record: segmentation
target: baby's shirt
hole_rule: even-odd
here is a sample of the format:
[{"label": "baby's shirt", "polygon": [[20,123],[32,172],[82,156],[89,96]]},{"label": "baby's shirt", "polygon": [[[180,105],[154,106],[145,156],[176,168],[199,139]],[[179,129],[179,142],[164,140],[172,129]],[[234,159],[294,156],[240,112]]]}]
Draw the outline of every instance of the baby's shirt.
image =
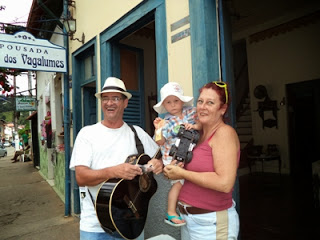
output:
[{"label": "baby's shirt", "polygon": [[174,145],[176,141],[178,132],[179,130],[179,125],[184,123],[195,124],[196,116],[196,108],[194,107],[184,107],[182,111],[182,118],[177,117],[170,114],[167,114],[164,118],[166,122],[162,129],[162,134],[165,139],[166,139],[165,144],[161,146],[162,156],[163,161],[164,165],[170,164],[171,160],[172,160],[172,156],[168,156],[172,145]]}]

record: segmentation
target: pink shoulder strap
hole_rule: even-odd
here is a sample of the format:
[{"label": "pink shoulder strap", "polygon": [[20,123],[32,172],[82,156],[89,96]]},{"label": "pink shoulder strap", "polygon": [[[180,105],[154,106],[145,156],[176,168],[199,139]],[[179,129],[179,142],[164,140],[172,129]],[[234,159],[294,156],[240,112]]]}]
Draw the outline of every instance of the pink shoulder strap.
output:
[{"label": "pink shoulder strap", "polygon": [[207,141],[209,142],[214,135],[215,134],[215,130],[210,137],[209,137]]}]

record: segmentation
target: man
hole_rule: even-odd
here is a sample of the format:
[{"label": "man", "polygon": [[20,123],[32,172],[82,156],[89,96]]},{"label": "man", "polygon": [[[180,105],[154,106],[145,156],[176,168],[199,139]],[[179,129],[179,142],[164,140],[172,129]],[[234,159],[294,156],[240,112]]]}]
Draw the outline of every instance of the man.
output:
[{"label": "man", "polygon": [[[124,109],[128,106],[128,102],[132,95],[127,91],[123,81],[114,77],[108,77],[105,82],[102,91],[95,94],[96,97],[101,100],[101,104],[104,117],[102,121],[90,126],[86,126],[80,130],[75,141],[70,164],[70,168],[75,170],[77,183],[80,187],[81,206],[80,237],[81,240],[94,239],[122,239],[120,235],[116,231],[112,233],[105,232],[101,227],[95,211],[94,200],[101,185],[105,180],[117,178],[128,180],[132,180],[138,175],[142,175],[142,171],[139,166],[127,163],[125,161],[129,155],[137,154],[136,142],[134,133],[128,125],[123,120]],[[149,155],[150,157],[154,156],[158,148],[157,145],[147,133],[139,127],[134,126],[138,136],[143,145],[145,154]],[[158,174],[162,172],[163,164],[161,160],[153,159],[148,161],[147,165],[152,166],[153,173]],[[143,233],[139,238],[143,239]]]},{"label": "man", "polygon": [[27,146],[28,145],[29,135],[29,130],[25,130],[25,132],[21,135],[23,136],[21,136],[23,140],[24,146]]},{"label": "man", "polygon": [[26,154],[30,151],[28,151],[30,148],[30,146],[27,142],[27,145],[23,146],[23,141],[22,138],[19,145],[20,149],[21,150],[15,151],[15,153],[12,159],[11,158],[12,162],[13,163],[19,162],[18,161],[18,157],[24,154]]}]

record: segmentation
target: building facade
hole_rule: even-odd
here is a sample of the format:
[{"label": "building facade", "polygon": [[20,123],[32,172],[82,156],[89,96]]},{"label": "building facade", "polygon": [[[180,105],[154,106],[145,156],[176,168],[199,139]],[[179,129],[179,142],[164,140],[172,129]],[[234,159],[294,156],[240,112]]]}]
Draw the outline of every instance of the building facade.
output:
[{"label": "building facade", "polygon": [[[66,213],[80,214],[78,187],[74,179],[74,173],[69,171],[68,167],[73,144],[79,130],[84,126],[102,120],[101,103],[94,97],[94,93],[100,90],[106,78],[112,76],[121,78],[133,96],[125,113],[125,119],[128,123],[140,125],[152,136],[153,132],[152,122],[155,116],[152,107],[159,99],[159,91],[164,84],[173,81],[182,84],[185,94],[198,98],[198,89],[207,82],[222,79],[230,84],[232,105],[229,113],[230,123],[237,129],[241,142],[243,154],[252,144],[262,146],[265,154],[269,145],[276,145],[279,151],[281,161],[270,161],[264,171],[287,173],[297,177],[302,173],[310,179],[312,175],[312,165],[319,160],[318,146],[320,133],[319,118],[319,88],[320,70],[317,59],[320,53],[320,4],[316,1],[301,2],[297,0],[288,5],[285,0],[260,2],[247,0],[219,1],[203,0],[151,0],[145,1],[137,0],[109,1],[97,0],[93,3],[88,1],[64,1],[54,4],[50,1],[43,5],[38,1],[34,1],[34,10],[40,6],[43,16],[55,15],[62,19],[71,18],[76,19],[77,29],[70,38],[63,35],[43,35],[51,41],[67,48],[68,52],[69,68],[66,74],[48,73],[37,73],[38,121],[41,159],[40,168],[46,178],[53,178],[54,184],[66,205]],[[179,239],[179,234],[173,229],[168,229],[163,222],[167,192],[170,186],[162,176],[157,177],[159,188],[151,202],[145,236],[150,237],[164,232]],[[60,21],[47,26],[51,31],[65,33]],[[50,148],[44,127],[50,119],[52,133]],[[235,198],[240,207],[241,191],[236,184]],[[240,165],[247,171],[246,157],[242,156]],[[254,166],[253,171],[261,171],[258,163]],[[311,180],[306,180],[304,184],[308,186],[313,184]]]}]

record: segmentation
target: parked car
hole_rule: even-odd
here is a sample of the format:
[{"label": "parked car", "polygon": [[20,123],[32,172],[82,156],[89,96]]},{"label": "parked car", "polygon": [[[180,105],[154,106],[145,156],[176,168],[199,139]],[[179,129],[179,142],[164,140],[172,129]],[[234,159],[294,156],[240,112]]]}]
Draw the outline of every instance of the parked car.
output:
[{"label": "parked car", "polygon": [[0,157],[4,157],[7,156],[7,150],[2,142],[1,144],[0,142]]},{"label": "parked car", "polygon": [[4,146],[5,147],[10,147],[11,145],[12,144],[8,141],[5,141]]}]

